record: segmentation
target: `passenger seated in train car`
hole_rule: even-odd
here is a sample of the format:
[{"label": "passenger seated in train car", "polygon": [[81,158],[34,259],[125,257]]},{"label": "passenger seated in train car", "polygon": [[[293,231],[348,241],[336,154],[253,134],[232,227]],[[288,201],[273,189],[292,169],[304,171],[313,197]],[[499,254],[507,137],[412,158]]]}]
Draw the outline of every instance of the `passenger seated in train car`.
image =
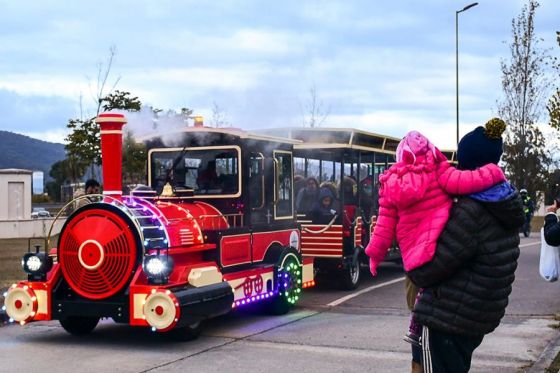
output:
[{"label": "passenger seated in train car", "polygon": [[320,189],[319,194],[319,198],[313,205],[311,213],[312,222],[315,224],[329,224],[335,216],[340,214],[340,207],[338,202],[329,188],[324,187]]},{"label": "passenger seated in train car", "polygon": [[319,184],[317,180],[312,177],[307,177],[305,186],[297,193],[296,200],[296,211],[300,214],[304,214],[308,215],[312,210],[313,205],[317,200],[319,196]]},{"label": "passenger seated in train car", "polygon": [[297,197],[299,193],[306,185],[306,179],[301,175],[294,175],[294,195]]},{"label": "passenger seated in train car", "polygon": [[378,209],[378,200],[379,182],[375,183],[373,181],[373,176],[369,175],[360,182],[360,205],[362,209],[364,216],[369,219],[372,215],[377,215]]},{"label": "passenger seated in train car", "polygon": [[321,189],[325,188],[329,189],[334,198],[335,201],[339,201],[339,198],[338,189],[335,183],[333,182],[327,181],[325,181],[321,183],[319,189]]},{"label": "passenger seated in train car", "polygon": [[218,176],[216,172],[216,160],[209,160],[207,163],[206,168],[199,171],[196,182],[200,190],[206,190],[219,188],[219,180]]},{"label": "passenger seated in train car", "polygon": [[345,205],[357,205],[357,182],[353,177],[349,176],[345,176],[343,182],[340,184],[339,182],[339,195],[341,200],[343,200]]}]

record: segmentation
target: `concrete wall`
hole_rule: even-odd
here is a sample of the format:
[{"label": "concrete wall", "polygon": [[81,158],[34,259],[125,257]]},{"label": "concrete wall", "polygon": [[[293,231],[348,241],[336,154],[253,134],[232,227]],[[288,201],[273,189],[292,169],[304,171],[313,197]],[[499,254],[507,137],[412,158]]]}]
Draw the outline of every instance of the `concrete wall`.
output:
[{"label": "concrete wall", "polygon": [[[46,237],[48,233],[54,218],[36,219],[13,221],[0,220],[0,239],[11,238],[23,238]],[[59,233],[66,219],[58,219],[53,228],[51,235],[54,235]]]},{"label": "concrete wall", "polygon": [[[9,220],[27,220],[31,219],[32,201],[32,171],[13,169],[2,169],[0,172],[0,221]],[[21,184],[24,188],[14,188],[14,186],[20,186]]]}]

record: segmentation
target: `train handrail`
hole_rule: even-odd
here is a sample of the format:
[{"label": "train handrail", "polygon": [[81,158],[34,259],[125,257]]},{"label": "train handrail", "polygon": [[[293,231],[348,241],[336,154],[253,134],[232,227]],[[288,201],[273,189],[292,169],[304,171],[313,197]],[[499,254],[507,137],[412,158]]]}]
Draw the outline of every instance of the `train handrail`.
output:
[{"label": "train handrail", "polygon": [[302,227],[302,230],[308,233],[315,234],[319,234],[323,233],[329,229],[331,228],[335,221],[338,216],[339,215],[335,215],[328,225],[325,227],[317,231],[314,231],[309,229],[305,227]]},{"label": "train handrail", "polygon": [[[208,218],[213,219],[219,218],[223,218],[227,223],[229,225],[230,225],[229,218],[233,218],[232,220],[234,228],[245,225],[244,224],[244,214],[242,213],[236,213],[232,214],[216,214],[212,215],[208,214],[201,215],[198,217],[192,219],[196,220],[200,219],[201,221]],[[214,228],[216,224],[212,223],[212,227]],[[238,223],[238,217],[240,221],[240,222],[239,226]]]},{"label": "train handrail", "polygon": [[[47,235],[47,240],[45,249],[45,253],[48,255],[50,250],[51,240],[51,236],[54,226],[56,222],[62,214],[71,205],[81,200],[85,200],[88,204],[93,203],[97,203],[101,202],[105,199],[109,199],[113,201],[110,202],[115,202],[120,203],[128,209],[128,206],[120,200],[115,198],[108,195],[96,194],[90,194],[86,195],[79,196],[73,199],[61,208],[59,212],[55,216],[51,224],[49,231]],[[131,219],[136,226],[140,234],[143,242],[143,237],[141,228],[138,223],[136,219]],[[99,201],[95,202],[91,201],[91,198],[99,198]]]}]

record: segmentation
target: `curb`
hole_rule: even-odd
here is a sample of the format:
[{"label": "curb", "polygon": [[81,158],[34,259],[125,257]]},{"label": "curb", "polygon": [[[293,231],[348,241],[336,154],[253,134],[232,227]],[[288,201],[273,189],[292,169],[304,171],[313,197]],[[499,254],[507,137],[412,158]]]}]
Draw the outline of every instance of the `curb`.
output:
[{"label": "curb", "polygon": [[549,342],[543,351],[538,358],[533,364],[530,368],[525,371],[527,373],[541,373],[546,371],[550,366],[553,362],[555,358],[560,352],[560,334],[559,334]]}]

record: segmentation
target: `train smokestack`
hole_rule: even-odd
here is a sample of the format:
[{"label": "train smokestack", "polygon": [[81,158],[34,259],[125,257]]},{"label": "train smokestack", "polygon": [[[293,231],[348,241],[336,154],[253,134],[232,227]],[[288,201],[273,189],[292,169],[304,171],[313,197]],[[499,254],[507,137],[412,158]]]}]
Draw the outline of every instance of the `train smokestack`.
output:
[{"label": "train smokestack", "polygon": [[103,184],[104,189],[103,194],[112,196],[119,199],[122,194],[122,128],[127,122],[126,118],[122,114],[110,113],[101,113],[94,121],[100,125],[102,160]]}]

